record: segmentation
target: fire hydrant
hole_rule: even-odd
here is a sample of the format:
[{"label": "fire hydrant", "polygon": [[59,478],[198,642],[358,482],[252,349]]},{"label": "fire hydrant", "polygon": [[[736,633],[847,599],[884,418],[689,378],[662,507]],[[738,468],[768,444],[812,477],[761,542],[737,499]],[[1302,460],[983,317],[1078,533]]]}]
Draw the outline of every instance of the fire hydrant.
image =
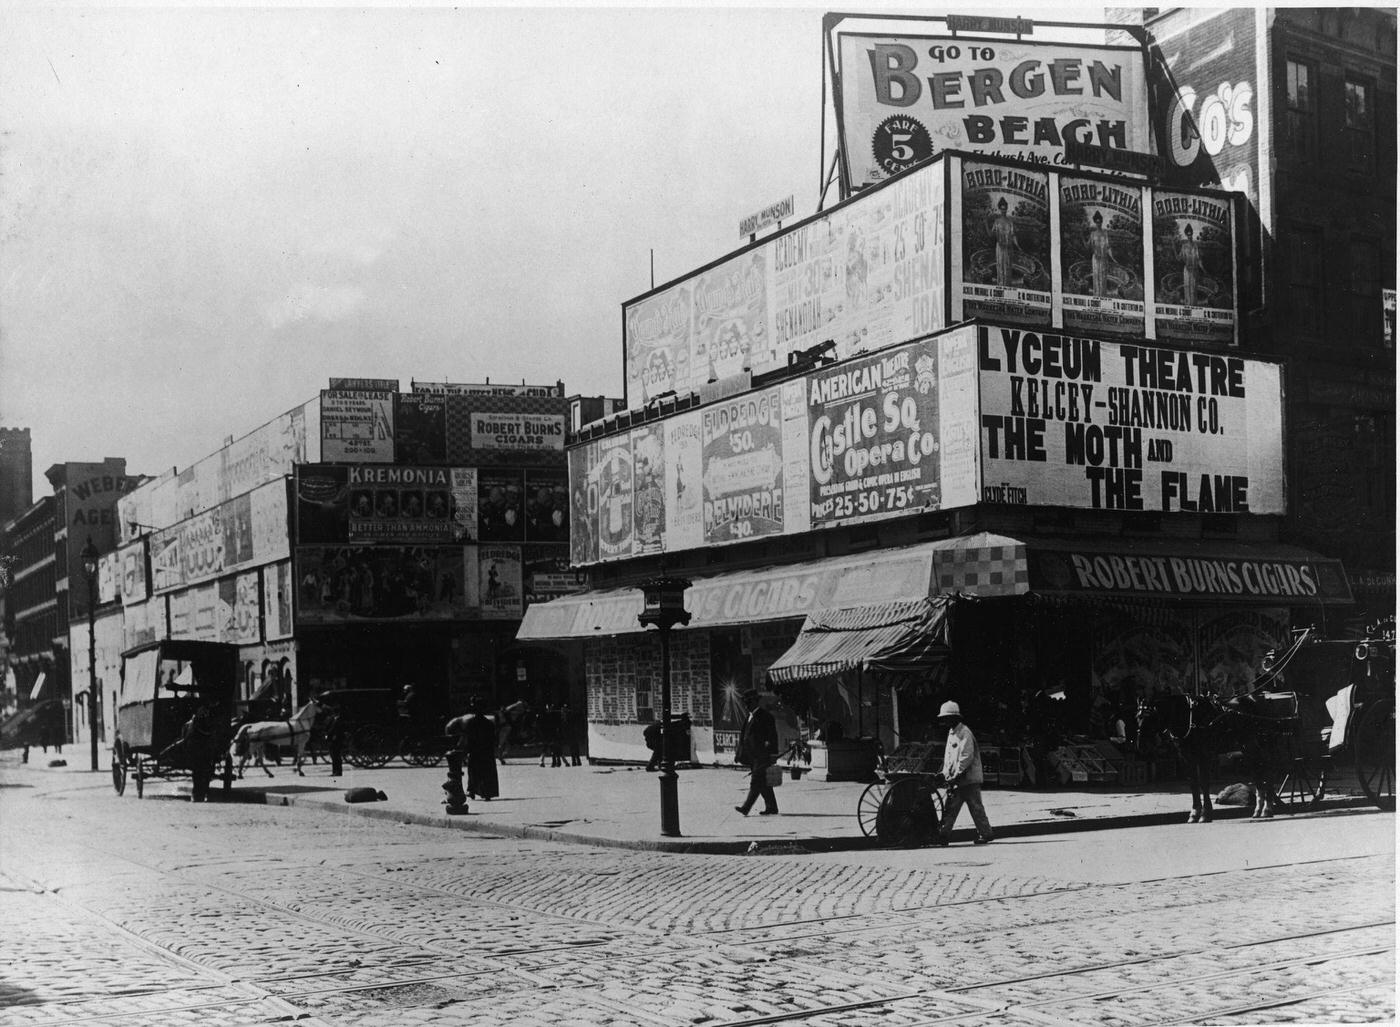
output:
[{"label": "fire hydrant", "polygon": [[442,786],[445,796],[443,802],[447,814],[463,814],[469,811],[466,795],[462,786],[464,753],[460,750],[455,749],[447,752],[447,779]]}]

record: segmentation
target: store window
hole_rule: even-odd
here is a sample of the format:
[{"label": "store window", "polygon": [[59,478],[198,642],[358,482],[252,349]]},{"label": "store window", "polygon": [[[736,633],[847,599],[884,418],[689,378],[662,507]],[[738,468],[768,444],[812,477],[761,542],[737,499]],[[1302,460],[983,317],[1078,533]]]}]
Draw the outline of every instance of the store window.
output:
[{"label": "store window", "polygon": [[1315,92],[1316,71],[1309,63],[1289,59],[1286,63],[1286,103],[1285,142],[1292,157],[1300,161],[1313,162],[1317,153],[1317,99]]},{"label": "store window", "polygon": [[1345,152],[1349,167],[1354,171],[1369,173],[1374,169],[1375,151],[1375,116],[1373,91],[1369,83],[1348,76],[1344,84],[1344,126]]},{"label": "store window", "polygon": [[1323,323],[1322,309],[1323,287],[1323,238],[1321,228],[1294,224],[1288,231],[1284,240],[1284,267],[1287,287],[1282,298],[1286,314],[1285,322],[1303,334],[1320,334]]},{"label": "store window", "polygon": [[1378,346],[1382,345],[1380,281],[1380,248],[1376,241],[1354,238],[1350,243],[1347,288],[1348,322],[1354,343],[1366,346]]}]

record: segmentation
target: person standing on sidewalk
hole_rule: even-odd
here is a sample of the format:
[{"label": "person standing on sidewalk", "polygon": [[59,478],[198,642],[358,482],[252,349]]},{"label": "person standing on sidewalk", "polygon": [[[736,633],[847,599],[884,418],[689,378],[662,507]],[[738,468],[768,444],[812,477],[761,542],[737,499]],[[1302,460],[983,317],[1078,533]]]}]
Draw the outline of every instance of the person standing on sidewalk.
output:
[{"label": "person standing on sidewalk", "polygon": [[987,844],[993,840],[993,834],[982,800],[983,771],[979,747],[974,735],[962,720],[959,705],[949,700],[940,707],[938,722],[947,731],[942,772],[948,787],[945,809],[936,844],[946,847],[955,822],[964,804],[968,806],[977,830],[975,844]]},{"label": "person standing on sidewalk", "polygon": [[773,788],[767,781],[767,769],[776,763],[778,751],[776,723],[771,713],[765,708],[759,691],[751,691],[745,695],[744,700],[750,711],[740,733],[736,756],[737,762],[749,766],[751,775],[748,793],[743,805],[734,807],[742,816],[746,816],[761,796],[764,806],[759,815],[775,815],[779,812]]}]

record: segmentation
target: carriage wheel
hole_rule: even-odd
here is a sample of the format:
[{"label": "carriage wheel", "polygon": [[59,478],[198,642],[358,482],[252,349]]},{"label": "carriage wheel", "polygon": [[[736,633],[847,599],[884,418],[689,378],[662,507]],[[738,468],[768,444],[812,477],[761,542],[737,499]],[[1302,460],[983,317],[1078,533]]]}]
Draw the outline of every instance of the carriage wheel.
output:
[{"label": "carriage wheel", "polygon": [[920,843],[931,838],[937,824],[936,806],[931,797],[927,785],[917,779],[907,778],[895,782],[886,790],[876,816],[876,833],[882,845],[903,846]]},{"label": "carriage wheel", "polygon": [[1325,768],[1305,757],[1294,756],[1274,785],[1278,803],[1289,813],[1296,813],[1315,808],[1322,800],[1325,790]]},{"label": "carriage wheel", "polygon": [[1395,704],[1393,699],[1384,699],[1369,705],[1362,716],[1353,741],[1357,778],[1367,798],[1381,810],[1395,811]]},{"label": "carriage wheel", "polygon": [[440,763],[444,755],[433,740],[425,738],[405,738],[401,746],[400,753],[402,759],[410,765],[420,767],[434,767]]},{"label": "carriage wheel", "polygon": [[865,837],[872,837],[876,835],[877,818],[887,785],[883,782],[878,781],[869,785],[862,791],[857,804],[857,816],[859,825]]},{"label": "carriage wheel", "polygon": [[114,790],[118,796],[123,796],[126,787],[127,777],[127,770],[118,750],[113,749],[112,755],[111,772]]},{"label": "carriage wheel", "polygon": [[142,757],[138,755],[135,761],[134,778],[138,800],[144,797],[144,786],[145,776],[143,765]]},{"label": "carriage wheel", "polygon": [[382,767],[392,759],[397,749],[397,745],[391,735],[383,728],[373,725],[365,725],[357,728],[352,732],[347,740],[345,761],[358,768],[367,769]]}]

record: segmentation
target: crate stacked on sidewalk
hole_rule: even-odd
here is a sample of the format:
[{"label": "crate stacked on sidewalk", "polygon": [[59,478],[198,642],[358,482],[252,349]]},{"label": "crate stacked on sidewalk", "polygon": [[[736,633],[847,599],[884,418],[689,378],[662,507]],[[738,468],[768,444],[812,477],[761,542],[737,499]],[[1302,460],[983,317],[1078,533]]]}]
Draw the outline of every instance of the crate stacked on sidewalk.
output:
[{"label": "crate stacked on sidewalk", "polygon": [[1059,747],[1049,754],[1049,761],[1059,774],[1064,783],[1112,783],[1118,780],[1117,770],[1100,752],[1094,744],[1074,743]]}]

